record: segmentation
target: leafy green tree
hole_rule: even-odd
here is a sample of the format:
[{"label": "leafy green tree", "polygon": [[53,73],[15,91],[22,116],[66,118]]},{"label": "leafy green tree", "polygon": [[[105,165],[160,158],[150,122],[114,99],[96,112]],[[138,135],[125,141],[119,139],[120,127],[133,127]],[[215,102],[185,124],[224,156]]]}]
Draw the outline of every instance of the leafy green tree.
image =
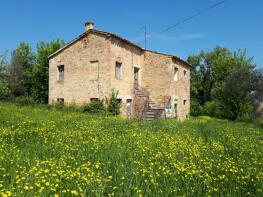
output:
[{"label": "leafy green tree", "polygon": [[11,94],[11,93],[8,81],[8,76],[6,71],[7,69],[7,65],[8,63],[6,59],[6,52],[0,54],[0,100],[5,100],[9,98]]},{"label": "leafy green tree", "polygon": [[8,63],[6,57],[7,52],[2,52],[4,53],[0,53],[0,80],[2,80],[6,78],[7,76],[7,71],[6,73]]},{"label": "leafy green tree", "polygon": [[10,97],[11,93],[8,82],[7,80],[0,80],[0,100],[6,100]]},{"label": "leafy green tree", "polygon": [[117,97],[118,95],[118,91],[117,91],[113,89],[111,93],[111,96],[109,100],[108,110],[111,114],[116,115],[120,114],[120,109],[121,105]]},{"label": "leafy green tree", "polygon": [[219,102],[221,108],[223,112],[223,117],[233,120],[247,119],[251,119],[256,112],[258,106],[263,100],[263,86],[262,88],[263,82],[263,74],[262,70],[253,69],[245,66],[239,67],[234,69],[226,79],[222,90],[220,88],[216,94],[216,98]]},{"label": "leafy green tree", "polygon": [[48,101],[48,71],[49,61],[48,57],[53,53],[65,45],[64,41],[59,39],[55,39],[57,40],[54,40],[49,43],[41,42],[37,44],[37,49],[36,62],[33,69],[33,90],[32,94],[34,98],[37,102],[43,103],[47,103]]},{"label": "leafy green tree", "polygon": [[[196,55],[189,56],[187,61],[194,67],[191,73],[191,106],[193,106],[191,113],[192,114],[198,115],[197,111],[201,113],[205,110],[200,110],[205,103],[211,101],[216,100],[215,92],[223,89],[225,84],[226,79],[234,69],[243,68],[254,69],[255,65],[253,62],[253,58],[248,58],[246,55],[246,50],[239,50],[236,52],[232,52],[226,48],[224,48],[217,46],[211,52],[207,52],[201,51],[200,54]],[[214,102],[206,105],[206,113],[211,114],[215,112],[208,112],[207,109],[213,109],[212,105],[213,106],[219,106]]]},{"label": "leafy green tree", "polygon": [[32,50],[29,44],[25,42],[21,42],[18,46],[16,50],[12,52],[11,62],[10,63],[8,67],[9,72],[10,76],[10,85],[12,93],[14,97],[21,96],[27,96],[31,95],[32,87],[32,70],[35,60],[35,55]]}]

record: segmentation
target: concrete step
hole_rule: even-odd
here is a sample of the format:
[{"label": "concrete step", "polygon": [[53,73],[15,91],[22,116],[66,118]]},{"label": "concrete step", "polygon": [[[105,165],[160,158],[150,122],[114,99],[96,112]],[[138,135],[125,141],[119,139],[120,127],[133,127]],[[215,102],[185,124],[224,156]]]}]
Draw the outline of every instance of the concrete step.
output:
[{"label": "concrete step", "polygon": [[146,111],[145,116],[156,116],[156,113],[151,112],[147,112]]},{"label": "concrete step", "polygon": [[150,112],[145,112],[144,116],[154,116],[155,118],[156,114],[157,113]]},{"label": "concrete step", "polygon": [[146,112],[156,113],[156,109],[154,109],[148,108]]},{"label": "concrete step", "polygon": [[147,98],[147,96],[143,95],[135,95],[139,97],[143,97]]}]

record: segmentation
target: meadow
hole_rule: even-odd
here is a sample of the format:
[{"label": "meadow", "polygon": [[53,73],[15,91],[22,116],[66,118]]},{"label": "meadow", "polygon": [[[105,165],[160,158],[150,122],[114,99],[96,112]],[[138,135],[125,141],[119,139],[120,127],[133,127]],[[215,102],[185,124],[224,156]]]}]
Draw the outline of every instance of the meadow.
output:
[{"label": "meadow", "polygon": [[263,125],[214,119],[207,117],[193,118],[183,122],[177,122],[173,120],[161,120],[150,122],[127,120],[118,117],[89,115],[75,112],[44,107],[17,106],[13,104],[0,103],[0,195],[5,196],[262,196],[263,182]]}]

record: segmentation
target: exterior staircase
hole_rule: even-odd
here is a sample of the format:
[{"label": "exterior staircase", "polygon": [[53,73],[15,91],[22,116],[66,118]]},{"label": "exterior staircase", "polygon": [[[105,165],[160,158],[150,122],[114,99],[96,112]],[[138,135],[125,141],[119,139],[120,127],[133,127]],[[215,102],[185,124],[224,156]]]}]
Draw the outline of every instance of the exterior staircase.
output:
[{"label": "exterior staircase", "polygon": [[159,113],[160,109],[159,109],[154,101],[150,100],[149,95],[144,91],[138,88],[135,88],[135,96],[139,97],[141,101],[145,102],[144,103],[141,115],[142,116],[141,118],[148,121],[151,121],[159,117],[160,115]]}]

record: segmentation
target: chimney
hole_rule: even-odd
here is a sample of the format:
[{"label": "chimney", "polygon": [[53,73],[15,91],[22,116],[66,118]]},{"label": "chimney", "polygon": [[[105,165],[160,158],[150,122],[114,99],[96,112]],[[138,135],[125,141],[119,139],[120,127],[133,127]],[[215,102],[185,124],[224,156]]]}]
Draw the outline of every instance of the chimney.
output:
[{"label": "chimney", "polygon": [[87,31],[91,29],[93,29],[94,23],[92,22],[86,22],[85,25],[85,31]]}]

